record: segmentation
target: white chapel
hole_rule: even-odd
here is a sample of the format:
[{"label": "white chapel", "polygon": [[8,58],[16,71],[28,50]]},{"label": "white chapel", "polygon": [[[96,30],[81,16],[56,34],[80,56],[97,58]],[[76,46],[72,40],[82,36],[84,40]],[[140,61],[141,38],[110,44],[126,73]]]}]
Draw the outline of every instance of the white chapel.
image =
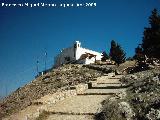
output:
[{"label": "white chapel", "polygon": [[97,59],[98,60],[101,60],[102,56],[102,53],[101,53],[94,51],[84,48],[81,47],[81,43],[78,41],[77,41],[70,47],[66,48],[62,50],[61,51],[54,59],[55,62],[54,65],[56,67],[60,66],[64,64],[71,63],[86,64],[88,64],[95,63]]}]

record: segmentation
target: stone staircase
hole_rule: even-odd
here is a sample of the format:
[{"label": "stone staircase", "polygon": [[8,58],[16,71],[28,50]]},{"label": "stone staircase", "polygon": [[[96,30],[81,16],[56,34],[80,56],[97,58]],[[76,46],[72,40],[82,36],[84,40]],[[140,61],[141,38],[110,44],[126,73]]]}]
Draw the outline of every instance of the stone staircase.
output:
[{"label": "stone staircase", "polygon": [[52,101],[51,97],[53,97],[53,95],[48,95],[48,96],[38,100],[42,104],[32,105],[21,111],[15,115],[10,116],[9,118],[5,118],[5,120],[11,120],[16,118],[16,120],[29,120],[34,119],[43,113],[43,111],[47,111],[47,118],[44,119],[51,120],[93,120],[95,114],[100,112],[102,106],[101,103],[106,99],[112,95],[122,92],[126,91],[125,90],[124,86],[122,86],[121,82],[118,80],[123,76],[121,75],[115,75],[112,73],[110,73],[100,77],[95,81],[90,81],[90,83],[88,83],[88,89],[84,89],[86,90],[83,92],[75,92],[74,95],[67,97],[66,98],[54,103],[50,102],[43,102],[48,100]]},{"label": "stone staircase", "polygon": [[[88,89],[83,93],[73,97],[69,98],[54,105],[47,106],[46,112],[47,111],[48,111],[53,114],[49,115],[48,120],[78,120],[93,120],[95,114],[100,112],[101,104],[103,101],[112,95],[125,91],[125,88],[122,86],[120,81],[118,80],[122,77],[121,75],[117,75],[113,77],[109,75],[105,76],[104,76],[97,78],[97,81],[93,81],[89,84],[91,84],[89,89]],[[91,83],[93,82],[93,84]]]}]

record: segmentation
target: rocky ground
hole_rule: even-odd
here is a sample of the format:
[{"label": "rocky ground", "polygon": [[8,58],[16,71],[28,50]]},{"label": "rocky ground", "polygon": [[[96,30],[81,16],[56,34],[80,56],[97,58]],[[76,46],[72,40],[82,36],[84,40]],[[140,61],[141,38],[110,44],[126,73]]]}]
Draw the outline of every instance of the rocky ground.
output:
[{"label": "rocky ground", "polygon": [[143,71],[132,74],[125,75],[121,80],[121,82],[125,85],[127,89],[125,94],[121,95],[121,97],[113,96],[107,99],[103,102],[103,108],[101,113],[96,115],[97,120],[118,120],[116,119],[125,120],[159,120],[160,118],[160,68],[156,67],[154,69],[150,70]]},{"label": "rocky ground", "polygon": [[122,80],[128,87],[128,91],[127,94],[126,99],[130,105],[133,109],[134,113],[135,111],[134,119],[141,119],[152,120],[156,120],[160,119],[160,68],[156,68],[154,69],[145,71],[136,73],[134,74],[125,76]]}]

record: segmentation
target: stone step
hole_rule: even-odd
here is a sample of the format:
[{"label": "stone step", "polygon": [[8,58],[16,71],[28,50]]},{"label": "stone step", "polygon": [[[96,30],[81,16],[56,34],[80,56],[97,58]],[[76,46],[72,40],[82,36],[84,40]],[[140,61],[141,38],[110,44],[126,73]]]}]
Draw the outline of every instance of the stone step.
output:
[{"label": "stone step", "polygon": [[116,88],[117,87],[121,87],[123,85],[120,83],[97,83],[97,85],[93,85],[92,87],[111,87]]},{"label": "stone step", "polygon": [[53,114],[55,115],[51,115],[46,119],[49,120],[94,120],[94,115],[61,115]]},{"label": "stone step", "polygon": [[103,86],[105,88],[103,89],[108,89],[119,88],[123,88],[124,85],[121,83],[120,82],[116,83],[112,83],[100,82],[101,83],[90,82],[88,85],[88,89],[90,89],[97,88],[98,90],[98,88],[101,89],[102,89]]},{"label": "stone step", "polygon": [[101,79],[97,80],[97,83],[120,83],[119,79],[110,79],[106,78],[108,79]]},{"label": "stone step", "polygon": [[101,103],[103,101],[109,97],[109,95],[100,95],[102,96],[96,95],[77,95],[79,96],[75,96],[71,98],[67,98],[64,100],[57,103],[53,105],[48,105],[44,108],[45,110],[46,111],[55,113],[59,114],[57,113],[61,113],[68,114],[66,113],[78,115],[84,114],[82,115],[89,115],[89,114],[91,115],[97,113],[99,109],[102,106]]},{"label": "stone step", "polygon": [[105,95],[110,94],[119,93],[125,91],[125,88],[113,89],[103,89],[105,88],[99,89],[100,88],[96,89],[89,89],[84,92],[83,95],[90,95],[88,94],[93,95],[99,95],[104,94]]}]

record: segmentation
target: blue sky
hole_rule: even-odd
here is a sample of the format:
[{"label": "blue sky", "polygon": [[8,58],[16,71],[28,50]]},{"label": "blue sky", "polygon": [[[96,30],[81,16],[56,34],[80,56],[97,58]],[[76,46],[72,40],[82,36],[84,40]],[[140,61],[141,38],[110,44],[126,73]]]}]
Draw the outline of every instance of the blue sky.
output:
[{"label": "blue sky", "polygon": [[[61,3],[96,3],[96,7],[83,7],[79,8],[77,7],[61,8],[57,8],[53,7],[49,8],[35,7],[37,8],[11,7],[2,7],[1,4],[2,2],[9,3],[18,3],[17,1],[22,2],[23,4],[24,0],[17,0],[13,1],[9,0],[1,0],[0,5],[0,77],[0,96],[3,96],[34,79],[34,77],[36,74],[36,62],[38,57],[40,64],[40,70],[44,69],[44,54],[46,50],[48,54],[47,63],[48,68],[52,66],[54,61],[54,56],[59,53],[60,50],[73,44],[74,41],[78,40],[82,42],[82,46],[101,52],[105,50],[108,52],[110,48],[110,41],[113,39],[117,41],[127,53],[127,57],[134,55],[134,50],[141,41],[143,36],[144,27],[148,27],[148,18],[151,14],[151,11],[155,8],[160,9],[160,0],[66,0],[61,0]],[[58,0],[37,0],[36,3],[41,2],[51,3],[49,2],[57,3]],[[24,2],[34,3],[35,1],[29,0]]]}]

